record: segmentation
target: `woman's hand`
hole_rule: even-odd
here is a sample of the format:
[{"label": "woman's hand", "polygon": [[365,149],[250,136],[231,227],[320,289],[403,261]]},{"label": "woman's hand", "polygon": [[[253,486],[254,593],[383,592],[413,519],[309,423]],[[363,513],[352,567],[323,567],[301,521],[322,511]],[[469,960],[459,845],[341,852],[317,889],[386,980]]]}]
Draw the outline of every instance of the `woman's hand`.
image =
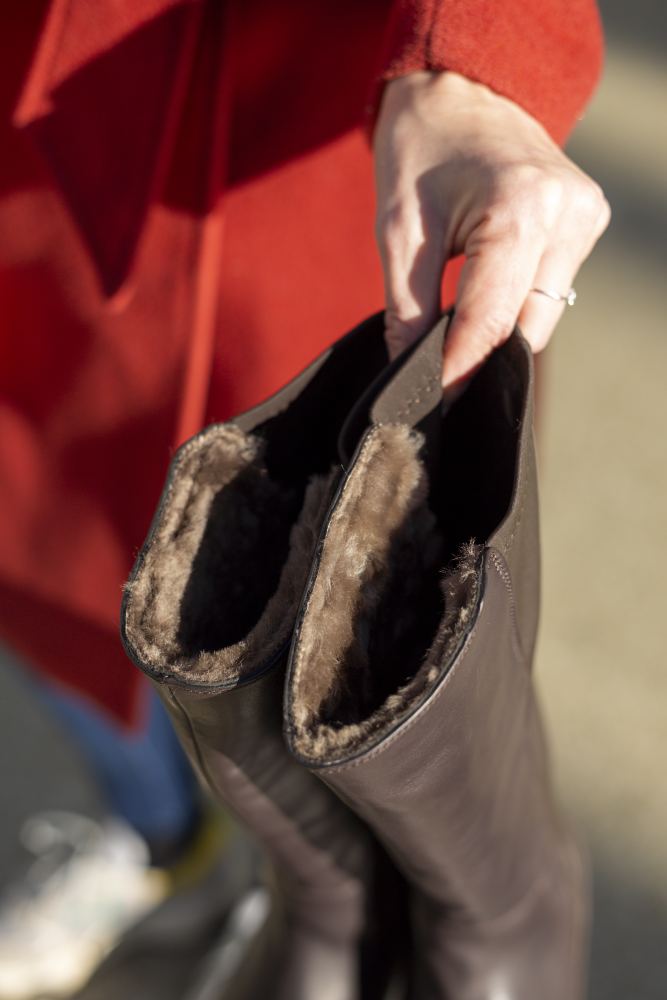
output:
[{"label": "woman's hand", "polygon": [[445,347],[443,384],[447,387],[471,374],[494,348],[508,338],[517,321],[535,352],[545,347],[561,314],[564,304],[529,292],[533,286],[568,293],[578,269],[610,221],[610,209],[599,187],[567,158],[535,119],[513,102],[457,74],[416,72],[387,84],[374,137],[378,212],[377,234],[385,277],[388,347],[393,357],[433,324],[439,315],[442,272],[448,259],[462,253],[466,258],[458,288],[455,317]]}]

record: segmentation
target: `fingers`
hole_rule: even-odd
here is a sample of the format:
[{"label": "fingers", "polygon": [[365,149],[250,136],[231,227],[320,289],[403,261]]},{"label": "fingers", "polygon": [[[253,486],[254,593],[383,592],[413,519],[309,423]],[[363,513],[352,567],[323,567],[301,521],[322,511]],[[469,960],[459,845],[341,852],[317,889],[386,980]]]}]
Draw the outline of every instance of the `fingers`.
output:
[{"label": "fingers", "polygon": [[440,288],[447,252],[442,231],[437,236],[430,234],[418,205],[396,211],[378,221],[377,236],[384,276],[386,310],[385,323],[385,335],[390,358],[395,357],[435,323],[440,313]]},{"label": "fingers", "polygon": [[580,267],[609,223],[610,209],[599,188],[587,179],[585,184],[579,182],[576,192],[563,199],[555,222],[553,212],[510,212],[504,229],[494,226],[481,237],[473,233],[466,246],[467,259],[462,272],[457,299],[456,313],[446,342],[443,372],[443,387],[453,386],[473,373],[490,353],[509,337],[517,321],[535,353],[546,346],[566,305],[530,291],[534,288],[545,288],[566,295]]},{"label": "fingers", "polygon": [[534,350],[544,347],[562,311],[562,305],[529,292],[536,285],[567,292],[579,266],[609,221],[609,209],[599,188],[561,152],[540,124],[516,104],[455,73],[406,76],[387,85],[374,139],[378,215],[377,234],[385,281],[388,349],[393,357],[431,327],[439,315],[442,273],[448,256],[462,254],[466,259],[459,284],[455,314],[445,344],[443,384],[446,389],[459,385],[510,335],[520,316]]},{"label": "fingers", "polygon": [[455,315],[446,338],[443,372],[443,387],[447,389],[470,376],[493,350],[510,336],[531,287],[544,247],[544,239],[539,231],[521,231],[514,231],[489,235],[479,239],[473,236],[466,249],[467,257],[460,278]]},{"label": "fingers", "polygon": [[[572,220],[564,219],[564,231],[558,239],[553,239],[538,265],[531,287],[550,290],[566,296],[574,282],[577,272],[609,222],[610,216],[609,206],[600,194],[600,201],[591,206],[591,212],[596,214],[587,227],[581,226],[581,215],[577,212]],[[533,293],[528,296],[519,314],[518,322],[522,332],[530,344],[534,354],[545,348],[566,307],[566,303],[555,301],[546,296]]]},{"label": "fingers", "polygon": [[[544,295],[533,293],[528,295],[519,314],[518,321],[521,331],[529,343],[534,353],[541,351],[547,344],[566,307],[566,302],[554,300]],[[573,263],[569,256],[560,255],[546,252],[540,262],[531,287],[544,289],[566,296],[572,286],[579,262]]]}]

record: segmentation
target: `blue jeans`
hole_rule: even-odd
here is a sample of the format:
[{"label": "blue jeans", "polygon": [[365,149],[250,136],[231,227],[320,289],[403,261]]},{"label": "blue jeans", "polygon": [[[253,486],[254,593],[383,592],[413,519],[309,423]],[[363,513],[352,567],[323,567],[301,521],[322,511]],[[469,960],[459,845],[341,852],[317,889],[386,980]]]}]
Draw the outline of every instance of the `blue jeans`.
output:
[{"label": "blue jeans", "polygon": [[178,841],[193,825],[199,812],[199,801],[196,780],[176,737],[166,712],[154,690],[146,683],[147,708],[145,725],[140,733],[125,732],[87,701],[70,692],[46,682],[37,682],[38,692],[47,705],[63,723],[82,752],[107,799],[110,810],[127,821],[150,843]]}]

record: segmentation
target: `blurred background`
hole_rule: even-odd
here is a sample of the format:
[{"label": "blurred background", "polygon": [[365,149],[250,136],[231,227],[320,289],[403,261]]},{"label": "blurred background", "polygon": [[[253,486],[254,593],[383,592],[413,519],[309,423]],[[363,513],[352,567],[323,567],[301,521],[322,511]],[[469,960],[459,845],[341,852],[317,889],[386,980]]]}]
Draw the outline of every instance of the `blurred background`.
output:
[{"label": "blurred background", "polygon": [[544,571],[544,599],[537,671],[562,796],[589,846],[594,865],[595,905],[591,1000],[663,1000],[667,995],[667,694],[664,556],[667,540],[667,322],[666,318],[667,232],[667,66],[664,61],[667,8],[661,0],[601,0],[608,44],[604,81],[570,144],[570,156],[601,183],[614,212],[610,229],[577,279],[578,301],[566,314],[548,354],[540,442]]},{"label": "blurred background", "polygon": [[[561,794],[592,855],[596,893],[590,1000],[664,1000],[667,994],[667,673],[664,669],[665,589],[660,551],[666,542],[667,446],[667,333],[665,292],[667,269],[667,71],[663,53],[667,11],[663,0],[601,0],[609,47],[604,81],[569,147],[573,159],[602,184],[613,210],[612,226],[577,279],[578,303],[564,317],[545,365],[539,433],[544,566],[543,617],[536,670]],[[6,657],[0,657],[0,727],[4,746],[0,761],[0,887],[6,885],[20,863],[17,833],[24,818],[44,808],[70,809],[95,817],[102,808],[84,764],[55,723],[41,709]],[[114,963],[84,991],[85,1000],[115,1000],[122,989],[146,1000],[177,1000],[195,958],[185,944],[181,951],[155,965],[138,957]]]}]

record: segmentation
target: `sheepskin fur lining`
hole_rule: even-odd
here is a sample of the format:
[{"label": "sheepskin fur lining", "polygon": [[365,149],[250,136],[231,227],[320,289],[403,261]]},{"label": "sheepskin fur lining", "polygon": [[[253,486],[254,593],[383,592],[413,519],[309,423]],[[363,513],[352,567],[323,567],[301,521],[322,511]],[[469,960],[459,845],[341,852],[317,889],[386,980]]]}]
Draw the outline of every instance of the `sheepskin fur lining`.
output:
[{"label": "sheepskin fur lining", "polygon": [[479,597],[481,547],[471,542],[463,547],[442,574],[449,549],[428,503],[429,485],[420,452],[423,442],[421,435],[402,425],[385,424],[375,427],[367,439],[330,520],[317,573],[304,615],[292,673],[291,737],[296,751],[306,759],[322,761],[356,749],[370,738],[380,738],[409,714],[441,677],[443,666],[462,635]]},{"label": "sheepskin fur lining", "polygon": [[196,686],[232,685],[267,662],[288,642],[320,529],[330,500],[336,473],[316,475],[305,485],[278,483],[267,472],[264,441],[257,435],[247,434],[230,424],[212,427],[181,451],[154,533],[135,578],[127,586],[125,628],[127,637],[144,667],[159,676],[167,673]]}]

